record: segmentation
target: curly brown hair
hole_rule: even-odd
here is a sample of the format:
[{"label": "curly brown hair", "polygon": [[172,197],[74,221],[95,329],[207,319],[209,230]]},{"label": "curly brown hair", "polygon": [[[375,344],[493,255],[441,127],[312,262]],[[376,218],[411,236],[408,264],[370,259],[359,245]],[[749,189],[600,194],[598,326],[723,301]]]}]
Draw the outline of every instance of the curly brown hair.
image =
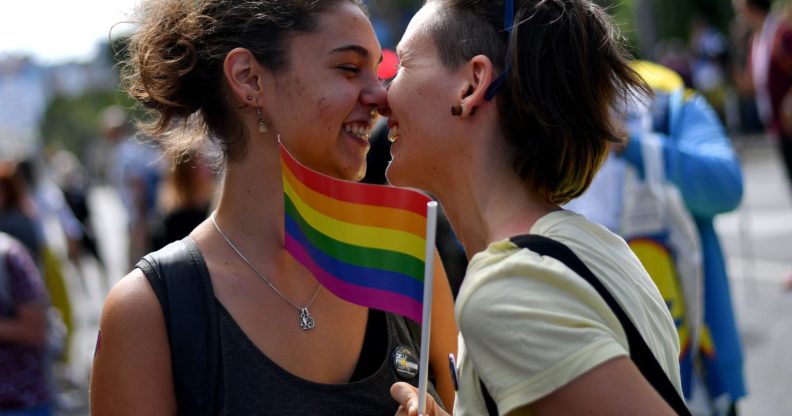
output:
[{"label": "curly brown hair", "polygon": [[624,141],[619,115],[625,104],[637,98],[651,97],[651,91],[638,74],[630,68],[620,33],[607,12],[590,0],[515,0],[514,25],[510,33],[504,29],[504,0],[427,0],[440,5],[429,32],[444,65],[452,70],[477,55],[487,55],[499,71],[508,68],[508,73],[496,96],[502,131],[515,150],[514,169],[527,184],[551,203],[562,204],[582,194],[605,159],[610,144]]},{"label": "curly brown hair", "polygon": [[128,45],[128,59],[122,63],[122,81],[129,94],[148,110],[152,118],[147,122],[139,123],[143,130],[156,137],[164,149],[178,156],[196,149],[204,137],[209,137],[228,158],[236,158],[246,153],[245,129],[234,114],[234,103],[226,90],[223,71],[224,60],[229,51],[239,47],[248,49],[260,64],[273,71],[283,71],[289,68],[289,36],[295,33],[311,33],[317,30],[319,16],[342,2],[351,1],[366,11],[359,0],[146,0],[137,9],[133,22],[138,28],[130,37]]}]

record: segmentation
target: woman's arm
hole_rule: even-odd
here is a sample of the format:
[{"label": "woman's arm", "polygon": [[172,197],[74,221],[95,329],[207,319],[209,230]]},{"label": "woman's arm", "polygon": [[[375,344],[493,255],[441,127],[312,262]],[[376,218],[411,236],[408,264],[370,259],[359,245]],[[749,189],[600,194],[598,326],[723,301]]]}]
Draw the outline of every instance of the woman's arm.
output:
[{"label": "woman's arm", "polygon": [[448,279],[439,256],[436,251],[434,265],[433,297],[430,346],[430,366],[436,380],[436,389],[446,408],[450,410],[454,406],[455,390],[451,377],[448,359],[449,353],[457,354],[457,344],[458,328],[454,316],[454,304]]},{"label": "woman's arm", "polygon": [[548,395],[530,404],[510,412],[508,416],[517,416],[525,414],[546,415],[643,415],[648,416],[675,415],[674,411],[646,380],[632,361],[628,357],[622,356],[604,362]]},{"label": "woman's arm", "polygon": [[0,317],[0,343],[25,345],[35,347],[40,347],[44,345],[46,340],[47,324],[46,290],[43,286],[43,281],[36,265],[28,252],[19,241],[0,233],[0,267],[4,268],[0,273],[4,274],[4,278],[0,278],[0,299],[10,303],[14,312],[12,316]]},{"label": "woman's arm", "polygon": [[174,391],[169,347],[162,309],[152,289],[140,269],[135,269],[111,289],[104,305],[91,376],[90,399],[92,415],[175,415],[177,410]]},{"label": "woman's arm", "polygon": [[16,315],[12,318],[0,318],[0,342],[8,344],[16,344],[40,347],[44,345],[46,340],[46,330],[47,326],[46,307],[38,303],[27,303],[16,306]]}]

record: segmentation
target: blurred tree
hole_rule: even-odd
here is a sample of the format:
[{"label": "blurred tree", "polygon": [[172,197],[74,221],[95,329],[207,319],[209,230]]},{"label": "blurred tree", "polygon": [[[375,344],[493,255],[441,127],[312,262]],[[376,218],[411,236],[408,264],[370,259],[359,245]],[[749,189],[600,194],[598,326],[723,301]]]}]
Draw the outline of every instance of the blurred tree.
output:
[{"label": "blurred tree", "polygon": [[[616,15],[617,19],[630,19],[634,21],[634,27],[640,28],[637,33],[638,41],[643,58],[654,59],[653,50],[658,41],[664,39],[676,38],[685,42],[689,42],[691,25],[695,17],[701,17],[723,33],[729,33],[729,27],[733,17],[730,0],[631,0],[634,4],[629,11]],[[609,0],[614,4],[617,0]]]},{"label": "blurred tree", "polygon": [[690,25],[694,16],[703,16],[717,28],[724,33],[728,33],[729,24],[733,17],[730,1],[724,0],[651,0],[653,9],[657,15],[659,33],[663,38],[676,37],[687,40],[689,36]]},{"label": "blurred tree", "polygon": [[100,136],[98,120],[99,113],[105,108],[112,105],[119,105],[123,108],[132,108],[132,101],[124,92],[114,89],[107,90],[92,90],[76,96],[57,95],[49,102],[42,121],[41,132],[45,144],[50,145],[61,146],[77,155],[82,156],[88,144]]},{"label": "blurred tree", "polygon": [[[141,108],[135,106],[135,102],[118,86],[109,88],[88,90],[78,95],[58,95],[52,98],[48,105],[41,123],[40,130],[45,144],[59,146],[71,151],[81,158],[90,142],[100,137],[98,114],[108,106],[116,105],[126,109],[136,117],[144,115]],[[122,35],[114,38],[109,44],[105,44],[97,60],[117,70],[119,64],[127,55],[126,47],[129,35]]]},{"label": "blurred tree", "polygon": [[654,59],[654,47],[660,39],[678,38],[684,42],[689,40],[691,24],[695,16],[703,17],[723,33],[729,33],[729,27],[733,14],[730,0],[594,0],[599,4],[607,8],[619,24],[634,54],[638,57],[646,59]]}]

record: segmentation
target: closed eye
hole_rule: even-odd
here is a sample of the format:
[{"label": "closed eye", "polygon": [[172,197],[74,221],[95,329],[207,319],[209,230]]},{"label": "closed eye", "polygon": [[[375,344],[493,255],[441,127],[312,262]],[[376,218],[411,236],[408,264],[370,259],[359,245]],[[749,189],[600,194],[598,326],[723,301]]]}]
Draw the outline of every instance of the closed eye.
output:
[{"label": "closed eye", "polygon": [[347,72],[355,74],[359,73],[362,70],[356,66],[352,65],[344,65],[337,67],[340,69]]}]

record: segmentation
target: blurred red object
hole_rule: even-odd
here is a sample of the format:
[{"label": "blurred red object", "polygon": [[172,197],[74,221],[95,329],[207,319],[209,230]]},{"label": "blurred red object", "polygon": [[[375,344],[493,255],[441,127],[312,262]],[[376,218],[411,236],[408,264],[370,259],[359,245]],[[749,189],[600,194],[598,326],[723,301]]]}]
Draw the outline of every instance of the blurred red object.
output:
[{"label": "blurred red object", "polygon": [[395,52],[389,49],[383,49],[383,59],[379,65],[377,73],[379,80],[389,80],[396,76],[398,69],[399,59]]}]

